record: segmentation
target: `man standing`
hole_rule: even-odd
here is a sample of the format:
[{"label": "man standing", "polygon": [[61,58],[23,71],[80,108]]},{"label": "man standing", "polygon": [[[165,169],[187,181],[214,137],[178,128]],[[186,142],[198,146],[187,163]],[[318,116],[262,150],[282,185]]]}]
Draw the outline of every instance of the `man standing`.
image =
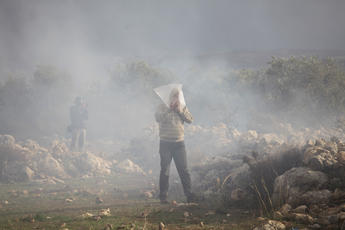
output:
[{"label": "man standing", "polygon": [[187,198],[187,202],[192,202],[196,200],[195,196],[191,191],[191,180],[187,165],[187,160],[184,139],[184,122],[191,123],[193,119],[191,114],[188,110],[186,106],[182,107],[180,99],[180,91],[178,88],[174,88],[170,93],[168,106],[165,104],[161,104],[158,108],[155,114],[155,118],[159,125],[160,146],[159,150],[161,162],[160,163],[161,167],[159,185],[160,183],[160,199],[161,203],[168,203],[167,199],[169,184],[169,179],[170,165],[173,158],[183,186],[184,192]]},{"label": "man standing", "polygon": [[72,133],[71,150],[74,151],[77,149],[77,145],[78,145],[78,149],[80,152],[84,150],[84,146],[86,138],[86,121],[88,118],[88,113],[86,104],[84,103],[83,102],[81,97],[76,97],[74,104],[70,109],[70,115],[71,123],[70,130]]}]

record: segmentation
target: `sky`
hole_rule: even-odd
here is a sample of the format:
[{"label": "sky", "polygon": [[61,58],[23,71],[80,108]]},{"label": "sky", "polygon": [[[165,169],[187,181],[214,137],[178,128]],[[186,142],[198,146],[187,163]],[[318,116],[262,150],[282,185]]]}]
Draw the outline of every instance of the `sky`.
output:
[{"label": "sky", "polygon": [[61,0],[57,1],[49,0],[0,0],[0,67],[17,66],[30,66],[48,62],[55,63],[77,63],[87,57],[91,63],[95,59],[114,57],[149,57],[210,54],[228,52],[235,50],[318,49],[345,50],[345,0],[243,0],[239,1],[225,0],[191,0],[187,1],[177,0],[173,1],[151,0],[130,1],[126,0],[102,0],[98,1],[84,0]]}]

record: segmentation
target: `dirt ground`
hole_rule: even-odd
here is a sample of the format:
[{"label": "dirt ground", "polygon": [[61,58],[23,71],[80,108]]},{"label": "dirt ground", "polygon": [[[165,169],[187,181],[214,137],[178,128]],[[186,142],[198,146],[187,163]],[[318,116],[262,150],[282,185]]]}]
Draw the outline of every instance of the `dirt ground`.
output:
[{"label": "dirt ground", "polygon": [[171,195],[176,202],[162,206],[157,198],[156,178],[139,176],[118,175],[109,177],[76,179],[54,184],[48,184],[44,182],[36,182],[17,184],[0,184],[0,229],[64,229],[79,230],[92,229],[159,229],[160,222],[164,224],[164,229],[252,229],[257,221],[250,212],[243,210],[222,210],[218,208],[211,202],[202,202],[198,204],[183,204],[184,197],[177,193]]}]

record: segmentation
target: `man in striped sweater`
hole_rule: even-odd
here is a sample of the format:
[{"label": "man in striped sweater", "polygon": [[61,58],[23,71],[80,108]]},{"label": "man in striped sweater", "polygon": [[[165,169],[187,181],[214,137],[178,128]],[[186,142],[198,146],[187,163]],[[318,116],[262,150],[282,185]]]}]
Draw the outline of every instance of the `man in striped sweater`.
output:
[{"label": "man in striped sweater", "polygon": [[170,165],[173,158],[183,186],[184,192],[187,198],[187,202],[191,202],[196,201],[196,197],[191,191],[191,181],[190,174],[187,167],[187,160],[184,139],[184,122],[191,123],[193,119],[191,114],[185,105],[182,109],[179,99],[180,90],[176,89],[173,89],[170,94],[169,99],[169,107],[162,103],[158,108],[155,114],[155,118],[159,125],[160,145],[159,150],[161,162],[160,181],[159,179],[160,189],[160,199],[161,203],[168,203],[167,199],[169,184],[169,179]]}]

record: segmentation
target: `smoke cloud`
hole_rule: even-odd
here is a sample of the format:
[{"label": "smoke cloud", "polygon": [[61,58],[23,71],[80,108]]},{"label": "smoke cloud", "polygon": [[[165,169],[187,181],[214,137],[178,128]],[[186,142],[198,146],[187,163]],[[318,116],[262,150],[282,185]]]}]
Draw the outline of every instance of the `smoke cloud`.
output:
[{"label": "smoke cloud", "polygon": [[[319,0],[261,1],[227,1],[223,0],[211,1],[159,1],[151,0],[143,1],[105,0],[100,2],[79,0],[50,1],[34,0],[29,2],[24,0],[2,0],[0,4],[0,79],[4,82],[10,74],[30,79],[35,79],[34,73],[42,66],[53,66],[71,77],[71,86],[59,92],[66,95],[60,103],[58,120],[56,126],[66,127],[68,123],[68,108],[71,104],[74,96],[81,95],[88,101],[90,113],[90,136],[132,136],[147,126],[154,124],[153,115],[154,106],[159,102],[152,98],[147,87],[144,94],[132,93],[142,86],[140,82],[133,82],[131,87],[110,83],[122,76],[132,79],[141,74],[132,70],[136,68],[143,68],[167,80],[153,82],[153,86],[177,80],[185,85],[187,103],[195,115],[196,123],[204,124],[219,120],[212,111],[222,108],[227,111],[241,111],[245,108],[257,108],[261,106],[253,92],[234,92],[231,96],[222,94],[218,83],[236,67],[238,63],[227,56],[227,52],[252,51],[269,52],[279,50],[344,50],[345,44],[345,2],[340,0],[325,1]],[[248,119],[245,113],[237,113],[236,122],[244,126]],[[251,57],[238,54],[243,66],[251,66]],[[252,62],[266,63],[271,55],[267,55]],[[148,63],[149,67],[132,66],[128,63],[140,63],[140,61]],[[61,128],[54,131],[59,134],[64,134]],[[38,111],[46,108],[36,107]]]}]

